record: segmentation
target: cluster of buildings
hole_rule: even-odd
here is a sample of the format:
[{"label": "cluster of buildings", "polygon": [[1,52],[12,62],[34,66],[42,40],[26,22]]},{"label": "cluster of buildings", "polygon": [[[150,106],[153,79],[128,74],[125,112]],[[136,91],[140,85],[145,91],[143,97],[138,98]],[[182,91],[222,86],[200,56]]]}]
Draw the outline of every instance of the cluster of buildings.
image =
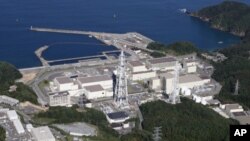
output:
[{"label": "cluster of buildings", "polygon": [[25,141],[32,141],[30,140],[37,141],[55,141],[55,139],[50,129],[46,126],[38,127],[34,128],[31,124],[28,124],[24,126],[21,121],[19,116],[15,110],[10,110],[6,108],[1,108],[0,111],[0,125],[5,128],[8,140],[12,140],[17,139]]}]

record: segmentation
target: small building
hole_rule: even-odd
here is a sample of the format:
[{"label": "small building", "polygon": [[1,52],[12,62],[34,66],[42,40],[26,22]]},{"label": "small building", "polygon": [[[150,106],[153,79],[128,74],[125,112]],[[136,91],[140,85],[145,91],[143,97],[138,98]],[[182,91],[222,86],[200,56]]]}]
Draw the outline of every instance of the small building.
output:
[{"label": "small building", "polygon": [[210,103],[208,101],[213,99],[213,96],[208,94],[193,94],[193,99],[196,103],[200,103],[204,105],[208,105]]},{"label": "small building", "polygon": [[150,68],[154,70],[174,70],[177,62],[176,58],[172,57],[164,57],[160,58],[156,58],[147,60],[146,63],[149,69]]},{"label": "small building", "polygon": [[33,128],[31,129],[31,133],[35,141],[55,141],[55,139],[53,135],[48,126],[43,126],[41,127]]},{"label": "small building", "polygon": [[68,91],[64,91],[62,92],[50,93],[49,96],[49,105],[52,106],[69,106],[71,105],[69,92]]},{"label": "small building", "polygon": [[7,110],[7,115],[10,121],[11,119],[11,121],[19,119],[17,114],[15,110],[9,110],[8,112]]},{"label": "small building", "polygon": [[195,60],[185,60],[183,63],[183,68],[186,69],[187,73],[195,73],[197,70],[197,61]]},{"label": "small building", "polygon": [[18,104],[19,102],[20,101],[16,99],[8,96],[2,95],[0,97],[0,103],[9,104],[7,105],[13,106]]},{"label": "small building", "polygon": [[156,78],[152,78],[150,82],[150,87],[152,90],[159,91],[162,89],[162,79],[158,77],[154,77]]},{"label": "small building", "polygon": [[78,80],[77,80],[81,88],[84,88],[86,86],[96,85],[100,85],[105,89],[112,88],[113,86],[113,78],[112,80],[111,76],[107,75],[101,75],[99,76],[83,77],[79,77]]},{"label": "small building", "polygon": [[110,124],[115,123],[122,123],[129,119],[129,115],[125,112],[124,111],[120,111],[118,112],[108,113],[106,116],[108,121]]},{"label": "small building", "polygon": [[68,77],[57,77],[54,79],[54,83],[58,91],[63,91],[74,90],[78,89],[78,85],[74,84],[73,79],[72,79]]},{"label": "small building", "polygon": [[87,99],[94,99],[106,97],[112,97],[113,95],[113,93],[109,93],[106,91],[104,89],[101,85],[89,85],[91,86],[86,86],[84,87],[85,91],[85,95]]},{"label": "small building", "polygon": [[140,61],[130,61],[129,63],[128,61],[128,66],[130,69],[132,73],[139,72],[147,71],[147,69],[145,65]]},{"label": "small building", "polygon": [[22,134],[26,132],[25,131],[21,122],[19,119],[15,119],[14,121],[13,119],[13,124],[18,134]]},{"label": "small building", "polygon": [[233,113],[238,112],[243,112],[244,110],[242,106],[236,103],[237,104],[229,104],[221,105],[221,108],[224,109],[227,114],[231,117],[233,117]]},{"label": "small building", "polygon": [[149,71],[137,72],[131,73],[130,78],[132,81],[136,81],[145,80],[152,78],[155,78],[156,76],[156,72],[151,70],[147,70]]}]

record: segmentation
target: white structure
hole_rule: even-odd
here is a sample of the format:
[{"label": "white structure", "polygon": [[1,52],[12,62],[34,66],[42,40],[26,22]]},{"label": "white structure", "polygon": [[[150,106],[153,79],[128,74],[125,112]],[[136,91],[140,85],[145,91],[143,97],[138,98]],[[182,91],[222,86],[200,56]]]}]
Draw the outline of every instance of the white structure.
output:
[{"label": "white structure", "polygon": [[128,105],[128,100],[127,96],[128,98],[127,82],[126,65],[125,60],[125,56],[123,51],[121,51],[121,54],[119,60],[120,58],[120,63],[117,69],[116,79],[116,83],[114,97],[114,102],[118,108],[122,108],[120,109],[126,108],[130,105]]},{"label": "white structure", "polygon": [[139,72],[147,71],[147,68],[146,67],[142,62],[138,61],[130,61],[129,63],[128,61],[128,66],[130,69],[132,73]]},{"label": "white structure", "polygon": [[179,84],[180,88],[190,88],[190,89],[201,86],[207,83],[210,83],[211,79],[207,77],[201,77],[197,74],[186,74],[188,75],[183,75],[179,77]]},{"label": "white structure", "polygon": [[189,73],[195,73],[197,70],[197,61],[195,60],[185,60],[183,64],[183,68],[185,68],[188,74]]},{"label": "white structure", "polygon": [[137,81],[149,79],[153,78],[157,76],[155,71],[149,70],[148,71],[138,72],[131,73],[130,78],[132,81]]},{"label": "white structure", "polygon": [[157,91],[161,90],[162,86],[162,82],[161,78],[157,77],[156,77],[152,79],[151,78],[150,84],[150,88],[153,90]]},{"label": "white structure", "polygon": [[238,112],[243,112],[244,110],[242,106],[236,103],[237,104],[230,104],[220,105],[220,107],[224,110],[225,110],[226,113],[230,116],[232,116],[233,113]]},{"label": "white structure", "polygon": [[76,90],[78,89],[78,85],[74,84],[73,80],[71,78],[67,77],[56,77],[54,80],[54,84],[56,87],[58,91],[65,91],[72,90]]},{"label": "white structure", "polygon": [[129,118],[128,114],[122,111],[118,112],[108,113],[106,116],[107,119],[110,124],[115,123],[122,123],[129,119]]},{"label": "white structure", "polygon": [[104,89],[101,85],[93,85],[89,86],[86,86],[84,87],[85,91],[85,95],[87,99],[94,99],[106,97],[111,97],[113,96],[113,92],[109,92]]},{"label": "white structure", "polygon": [[32,124],[26,124],[26,128],[28,132],[31,132],[31,128],[32,130],[33,128]]},{"label": "white structure", "polygon": [[31,133],[35,141],[55,141],[55,139],[53,135],[48,127],[49,126],[44,126],[40,127],[31,129]]},{"label": "white structure", "polygon": [[154,70],[174,70],[175,68],[175,67],[177,60],[173,57],[163,57],[161,58],[156,58],[147,60],[146,63],[149,69],[150,68]]},{"label": "white structure", "polygon": [[25,131],[21,122],[19,119],[15,119],[14,121],[13,119],[13,124],[18,134],[26,133],[25,132]]},{"label": "white structure", "polygon": [[71,106],[70,97],[69,93],[66,91],[62,92],[50,93],[49,96],[49,105],[52,106]]},{"label": "white structure", "polygon": [[100,76],[83,77],[79,77],[78,80],[77,80],[81,88],[84,88],[86,86],[97,85],[101,85],[104,89],[108,89],[113,88],[113,81],[111,77],[112,76],[106,75],[102,75]]},{"label": "white structure", "polygon": [[209,95],[203,95],[193,94],[193,99],[196,103],[200,103],[204,105],[208,105],[210,100],[214,99],[213,98],[213,96]]},{"label": "white structure", "polygon": [[15,110],[9,110],[8,112],[7,110],[7,115],[10,121],[11,119],[11,121],[19,119],[17,114]]},{"label": "white structure", "polygon": [[163,79],[164,83],[162,83],[166,85],[165,86],[163,89],[164,89],[166,94],[171,94],[173,92],[174,88],[174,82],[173,84],[174,80],[174,75],[170,73],[166,73],[166,75],[165,73]]},{"label": "white structure", "polygon": [[19,100],[13,98],[8,96],[2,95],[0,97],[0,103],[8,104],[12,106],[13,106],[19,103]]}]

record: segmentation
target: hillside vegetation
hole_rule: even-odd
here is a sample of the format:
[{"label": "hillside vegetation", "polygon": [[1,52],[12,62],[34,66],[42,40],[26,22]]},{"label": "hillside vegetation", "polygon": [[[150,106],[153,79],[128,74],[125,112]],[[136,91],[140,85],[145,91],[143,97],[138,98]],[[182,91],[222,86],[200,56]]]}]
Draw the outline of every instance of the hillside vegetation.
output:
[{"label": "hillside vegetation", "polygon": [[[226,1],[217,5],[204,8],[193,14],[205,20],[208,20],[213,26],[222,30],[228,31],[238,35],[242,36],[242,42],[238,44],[219,50],[219,51],[229,58],[225,61],[220,63],[214,63],[215,69],[215,73],[214,71],[213,77],[223,85],[222,90],[218,96],[218,98],[223,102],[237,102],[245,106],[245,108],[250,108],[250,47],[250,33],[249,35],[250,27],[250,6],[246,4],[238,2]],[[240,84],[239,95],[233,95],[235,89],[235,85],[238,79]]]},{"label": "hillside vegetation", "polygon": [[170,44],[166,45],[161,43],[155,42],[151,42],[147,47],[147,49],[155,50],[153,51],[155,52],[151,53],[151,56],[156,57],[162,57],[167,55],[176,55],[174,56],[184,55],[196,52],[199,52],[199,49],[195,47],[192,43],[188,42],[177,42]]},{"label": "hillside vegetation", "polygon": [[[0,95],[5,95],[18,99],[20,102],[29,101],[35,104],[37,104],[37,97],[35,93],[34,93],[32,89],[22,83],[15,83],[16,78],[17,79],[20,79],[22,76],[20,72],[12,65],[8,63],[4,62],[0,62]],[[10,86],[15,84],[17,86],[17,90],[14,92],[10,92],[8,91]]]},{"label": "hillside vegetation", "polygon": [[162,126],[162,140],[167,141],[221,141],[225,141],[229,140],[229,124],[235,124],[235,122],[226,119],[222,117],[212,110],[200,104],[198,104],[190,100],[186,99],[182,99],[182,103],[175,105],[168,104],[164,102],[160,101],[152,102],[144,104],[140,107],[143,115],[144,119],[143,123],[144,129],[152,133],[155,127]]},{"label": "hillside vegetation", "polygon": [[201,18],[202,20],[209,21],[213,27],[224,31],[228,31],[234,34],[241,36],[245,36],[249,30],[250,26],[250,6],[246,4],[234,1],[226,1],[222,3],[214,6],[210,6],[202,9],[199,11],[192,14],[194,16]]},{"label": "hillside vegetation", "polygon": [[0,126],[0,141],[5,141],[6,137],[6,132],[4,128]]}]

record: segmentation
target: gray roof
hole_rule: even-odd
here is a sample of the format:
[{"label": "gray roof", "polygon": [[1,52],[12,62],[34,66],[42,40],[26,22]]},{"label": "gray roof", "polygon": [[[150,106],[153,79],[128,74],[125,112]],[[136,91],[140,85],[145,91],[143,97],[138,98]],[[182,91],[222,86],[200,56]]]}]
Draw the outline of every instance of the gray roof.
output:
[{"label": "gray roof", "polygon": [[130,61],[129,63],[130,65],[135,67],[138,66],[143,66],[143,63],[139,61]]},{"label": "gray roof", "polygon": [[227,110],[240,109],[242,108],[242,106],[236,103],[237,104],[229,104],[225,106],[226,111]]},{"label": "gray roof", "polygon": [[239,121],[241,125],[243,125],[250,124],[250,116],[237,116],[236,119],[237,120]]},{"label": "gray roof", "polygon": [[156,58],[148,60],[149,63],[154,64],[164,63],[169,62],[173,62],[178,61],[173,57],[164,57],[160,58]]},{"label": "gray roof", "polygon": [[63,91],[61,92],[49,93],[49,96],[58,97],[62,96],[66,96],[70,94],[69,93],[68,91]]},{"label": "gray roof", "polygon": [[189,74],[187,75],[183,75],[179,77],[179,82],[182,83],[186,83],[190,82],[201,81],[202,80],[198,75],[194,74]]},{"label": "gray roof", "polygon": [[102,86],[100,85],[92,85],[90,86],[85,86],[84,88],[88,91],[92,92],[103,91],[104,90]]},{"label": "gray roof", "polygon": [[63,84],[68,83],[72,83],[74,81],[68,77],[56,77],[55,79],[59,82],[57,83]]},{"label": "gray roof", "polygon": [[85,77],[82,77],[78,78],[79,82],[83,84],[83,83],[87,83],[96,82],[103,81],[112,80],[112,78],[108,75],[102,75],[100,76]]},{"label": "gray roof", "polygon": [[44,140],[48,140],[55,139],[53,135],[48,127],[49,126],[44,126],[40,127],[31,129],[32,134],[34,135],[36,139]]}]

